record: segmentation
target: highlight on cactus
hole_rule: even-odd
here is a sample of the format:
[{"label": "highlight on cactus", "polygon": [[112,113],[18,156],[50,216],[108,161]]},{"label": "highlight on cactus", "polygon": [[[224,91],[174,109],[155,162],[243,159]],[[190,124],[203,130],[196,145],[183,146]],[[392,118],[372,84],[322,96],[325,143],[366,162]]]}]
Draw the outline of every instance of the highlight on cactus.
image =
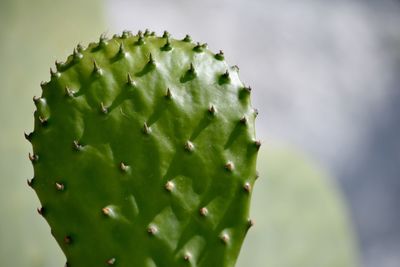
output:
[{"label": "highlight on cactus", "polygon": [[166,31],[160,36],[147,30],[135,35],[127,31],[109,38],[102,34],[98,42],[89,44],[86,48],[79,44],[65,62],[56,62],[55,68],[50,70],[50,81],[41,83],[42,95],[33,99],[36,106],[34,131],[24,136],[32,144],[33,152],[29,154],[34,170],[34,178],[27,182],[36,192],[42,205],[38,210],[50,226],[51,232],[66,256],[66,267],[110,266],[167,267],[181,266],[220,267],[234,266],[247,231],[254,223],[249,217],[250,198],[257,175],[256,162],[260,141],[256,139],[254,122],[258,112],[250,104],[250,88],[238,78],[238,68],[227,65],[223,51],[212,53],[204,43],[193,43],[189,35],[176,40]]}]

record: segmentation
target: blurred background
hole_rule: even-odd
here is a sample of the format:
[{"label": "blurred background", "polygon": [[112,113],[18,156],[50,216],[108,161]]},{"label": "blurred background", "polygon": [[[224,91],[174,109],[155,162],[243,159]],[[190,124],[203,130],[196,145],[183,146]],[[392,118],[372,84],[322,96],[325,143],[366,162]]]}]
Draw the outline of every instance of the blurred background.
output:
[{"label": "blurred background", "polygon": [[207,42],[212,51],[224,50],[228,63],[239,66],[241,79],[253,88],[252,105],[258,109],[257,136],[264,141],[258,164],[261,175],[253,195],[252,214],[257,224],[249,233],[238,261],[238,267],[307,267],[333,266],[400,267],[400,142],[398,138],[400,126],[400,1],[389,0],[373,1],[341,0],[335,1],[313,0],[296,1],[284,0],[148,0],[144,1],[112,0],[63,1],[45,0],[0,0],[0,265],[6,267],[46,267],[63,266],[65,260],[45,221],[36,214],[35,208],[40,205],[34,193],[26,185],[26,180],[31,178],[33,171],[27,156],[32,147],[23,139],[23,131],[30,132],[33,127],[33,95],[40,95],[40,82],[49,78],[49,67],[54,65],[54,60],[64,60],[78,43],[87,44],[98,39],[101,33],[112,34],[126,29],[134,32],[148,28],[160,34],[166,29],[178,40],[188,33],[197,41]]}]

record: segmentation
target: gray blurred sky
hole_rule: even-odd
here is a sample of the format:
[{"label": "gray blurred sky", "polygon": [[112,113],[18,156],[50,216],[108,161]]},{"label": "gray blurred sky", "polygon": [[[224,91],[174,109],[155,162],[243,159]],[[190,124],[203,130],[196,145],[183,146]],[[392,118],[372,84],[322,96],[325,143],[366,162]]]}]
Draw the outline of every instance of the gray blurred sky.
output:
[{"label": "gray blurred sky", "polygon": [[125,29],[136,30],[148,28],[160,33],[167,28],[177,39],[189,32],[199,42],[208,42],[210,48],[216,52],[222,47],[230,63],[240,65],[242,80],[254,88],[253,105],[261,111],[257,126],[262,139],[277,139],[294,145],[312,157],[338,178],[348,201],[362,248],[364,266],[397,267],[400,263],[400,211],[400,143],[397,136],[400,128],[400,76],[400,2],[386,0],[376,1],[315,1],[225,0],[207,0],[199,1],[177,0],[171,1],[159,0],[137,1],[108,0],[106,10],[111,32]]}]

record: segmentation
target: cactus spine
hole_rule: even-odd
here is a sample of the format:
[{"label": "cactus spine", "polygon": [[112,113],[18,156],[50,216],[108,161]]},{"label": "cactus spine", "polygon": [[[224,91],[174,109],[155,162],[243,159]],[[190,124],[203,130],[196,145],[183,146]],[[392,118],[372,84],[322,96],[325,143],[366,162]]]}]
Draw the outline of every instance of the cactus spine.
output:
[{"label": "cactus spine", "polygon": [[110,39],[102,35],[97,43],[90,43],[86,49],[79,44],[65,62],[56,62],[56,68],[50,70],[51,80],[42,84],[42,96],[33,98],[36,106],[34,131],[25,136],[33,145],[33,153],[28,156],[34,166],[34,178],[27,183],[36,191],[42,205],[38,211],[50,225],[53,235],[66,255],[68,266],[159,266],[234,266],[247,230],[253,223],[249,218],[250,197],[256,176],[256,156],[261,143],[255,139],[254,121],[257,114],[250,104],[250,89],[239,80],[237,67],[228,67],[222,51],[215,54],[208,50],[206,44],[192,43],[189,35],[181,40],[172,39],[166,31],[160,38],[147,30],[134,35],[127,31]]}]

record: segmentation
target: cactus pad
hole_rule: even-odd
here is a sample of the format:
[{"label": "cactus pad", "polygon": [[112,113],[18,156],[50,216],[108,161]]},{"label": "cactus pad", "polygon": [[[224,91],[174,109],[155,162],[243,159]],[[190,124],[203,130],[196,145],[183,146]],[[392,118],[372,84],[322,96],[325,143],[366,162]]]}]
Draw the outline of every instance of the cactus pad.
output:
[{"label": "cactus pad", "polygon": [[228,67],[222,52],[215,54],[208,50],[206,44],[192,43],[189,35],[181,40],[172,39],[167,32],[159,37],[148,31],[134,35],[126,31],[109,39],[101,36],[99,42],[89,44],[86,49],[79,45],[64,63],[56,62],[56,69],[51,71],[51,80],[42,84],[42,96],[33,98],[36,105],[34,131],[25,136],[33,145],[33,153],[28,155],[34,166],[34,178],[27,183],[36,191],[42,205],[37,211],[49,222],[52,233],[66,256],[68,267],[106,266],[170,267],[177,266],[234,266],[245,235],[252,222],[248,217],[251,193],[256,176],[256,158],[260,143],[255,139],[254,122],[257,112],[250,106],[250,89],[238,79],[238,67]]}]

